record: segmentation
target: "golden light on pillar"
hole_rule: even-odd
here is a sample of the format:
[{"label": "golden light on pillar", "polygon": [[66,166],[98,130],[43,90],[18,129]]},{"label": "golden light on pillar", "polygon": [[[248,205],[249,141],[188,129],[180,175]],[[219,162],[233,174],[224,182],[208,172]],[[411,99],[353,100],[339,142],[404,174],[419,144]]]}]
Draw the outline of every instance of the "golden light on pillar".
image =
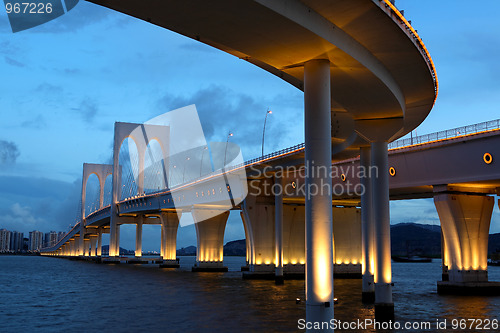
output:
[{"label": "golden light on pillar", "polygon": [[394,177],[396,175],[396,171],[394,167],[390,167],[389,170],[389,172],[390,176]]}]

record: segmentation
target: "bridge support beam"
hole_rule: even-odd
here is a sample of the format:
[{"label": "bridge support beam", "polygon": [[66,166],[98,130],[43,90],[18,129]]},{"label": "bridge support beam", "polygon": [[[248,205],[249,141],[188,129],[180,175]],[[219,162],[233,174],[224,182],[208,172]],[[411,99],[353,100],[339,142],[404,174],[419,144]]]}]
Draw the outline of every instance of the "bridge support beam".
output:
[{"label": "bridge support beam", "polygon": [[327,322],[334,318],[333,297],[333,242],[331,174],[331,111],[330,64],[329,60],[310,60],[304,64],[305,135],[305,165],[306,169],[305,218],[306,275],[306,322]]},{"label": "bridge support beam", "polygon": [[137,217],[136,230],[136,234],[135,253],[135,257],[142,257],[142,238],[143,220],[143,216],[141,215]]},{"label": "bridge support beam", "polygon": [[284,283],[283,266],[283,189],[282,191],[283,186],[281,177],[275,177],[275,184],[278,188],[278,192],[275,196],[275,284],[280,285]]},{"label": "bridge support beam", "polygon": [[361,222],[362,244],[362,301],[365,303],[373,303],[375,299],[374,270],[373,245],[373,231],[372,208],[372,195],[371,180],[368,176],[371,165],[371,151],[369,147],[360,148],[360,165],[363,170],[365,170],[365,177],[361,177],[360,181],[363,188],[363,192],[361,196]]},{"label": "bridge support beam", "polygon": [[394,319],[394,305],[392,295],[392,279],[391,256],[390,228],[389,190],[388,167],[388,144],[384,141],[376,141],[371,144],[371,154],[372,164],[376,169],[378,173],[376,177],[372,177],[372,202],[375,264],[375,272],[374,276],[375,288],[375,316],[378,321],[388,321]]},{"label": "bridge support beam", "polygon": [[166,268],[179,268],[179,262],[176,256],[176,241],[179,222],[179,217],[177,211],[172,211],[170,212],[163,212],[160,214],[161,230],[161,255],[164,262],[159,267]]},{"label": "bridge support beam", "polygon": [[218,215],[214,210],[196,209],[192,211],[193,220],[194,218],[197,237],[197,256],[195,266],[193,267],[193,271],[227,271],[227,267],[223,267],[223,246],[225,226],[229,215],[229,211],[223,211]]},{"label": "bridge support beam", "polygon": [[440,193],[434,196],[434,201],[440,220],[442,228],[443,252],[443,264],[445,271],[443,275],[445,281],[438,282],[438,293],[467,294],[500,294],[500,283],[488,283],[487,263],[489,230],[491,217],[494,205],[494,198],[490,196],[472,194]]}]

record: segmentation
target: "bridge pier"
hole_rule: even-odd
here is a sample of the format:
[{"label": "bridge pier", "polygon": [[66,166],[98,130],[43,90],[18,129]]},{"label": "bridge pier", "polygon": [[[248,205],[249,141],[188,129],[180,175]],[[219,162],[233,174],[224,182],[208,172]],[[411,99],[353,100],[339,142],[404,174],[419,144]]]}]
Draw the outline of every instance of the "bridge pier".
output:
[{"label": "bridge pier", "polygon": [[334,318],[333,295],[333,245],[331,161],[332,157],[331,142],[331,109],[330,64],[329,60],[316,59],[307,61],[304,66],[305,148],[306,187],[305,192],[305,241],[306,263],[306,322],[327,322]]},{"label": "bridge pier", "polygon": [[85,257],[89,257],[90,255],[90,238],[85,238],[84,236],[84,241],[83,256]]},{"label": "bridge pier", "polygon": [[373,245],[373,231],[372,208],[372,196],[371,179],[368,177],[371,164],[371,151],[369,147],[364,147],[360,149],[360,167],[365,170],[365,177],[361,177],[360,182],[364,190],[361,196],[361,223],[362,245],[362,301],[365,303],[373,303],[375,299],[374,268]]},{"label": "bridge pier", "polygon": [[361,213],[359,209],[355,207],[333,207],[333,223],[334,267],[334,277],[339,278],[362,278],[362,260]]},{"label": "bridge pier", "polygon": [[102,227],[99,227],[97,233],[97,244],[96,253],[97,257],[101,257],[102,255],[102,235],[103,231]]},{"label": "bridge pier", "polygon": [[142,257],[142,237],[143,221],[143,217],[144,216],[140,215],[137,217],[136,230],[136,234],[135,253],[135,257],[137,258]]},{"label": "bridge pier", "polygon": [[90,257],[94,257],[97,256],[96,250],[97,236],[98,235],[91,235],[90,238]]},{"label": "bridge pier", "polygon": [[275,211],[274,200],[268,200],[264,197],[259,197],[258,194],[261,190],[259,186],[263,186],[263,182],[259,181],[252,181],[256,184],[251,184],[248,189],[248,194],[242,204],[242,214],[241,214],[247,235],[247,242],[249,246],[248,271],[243,273],[243,278],[270,278],[274,279],[275,275],[275,268],[273,260],[275,259]]},{"label": "bridge pier", "polygon": [[281,177],[275,176],[275,185],[277,185],[279,189],[279,193],[275,195],[275,284],[278,285],[284,284],[283,265],[283,193],[282,189],[283,183]]},{"label": "bridge pier", "polygon": [[[74,246],[74,256],[77,257],[81,255],[80,252],[80,250],[81,248],[83,252],[83,244],[80,248],[80,237],[79,235],[75,235]],[[82,241],[83,243],[83,240]]]},{"label": "bridge pier", "polygon": [[384,141],[376,141],[371,143],[371,156],[372,164],[376,169],[378,173],[376,176],[371,178],[372,194],[373,230],[374,237],[375,271],[374,277],[375,287],[375,318],[380,321],[386,321],[394,319],[394,305],[392,295],[392,278],[391,255],[390,230],[389,188],[388,169],[388,144]]},{"label": "bridge pier", "polygon": [[197,256],[195,265],[192,270],[195,271],[228,271],[227,267],[223,267],[223,250],[224,232],[229,213],[228,211],[223,211],[217,216],[217,211],[204,209],[193,209],[192,214],[195,224],[197,239]]},{"label": "bridge pier", "polygon": [[500,283],[488,282],[487,262],[489,229],[495,199],[491,196],[451,192],[446,192],[435,194],[434,201],[440,220],[442,228],[443,276],[443,281],[438,282],[437,289],[439,294],[483,294],[487,295],[500,294]]},{"label": "bridge pier", "polygon": [[161,226],[161,256],[163,261],[159,268],[179,268],[179,261],[176,256],[176,240],[179,222],[179,217],[177,211],[170,211],[168,212],[163,212],[159,215]]}]

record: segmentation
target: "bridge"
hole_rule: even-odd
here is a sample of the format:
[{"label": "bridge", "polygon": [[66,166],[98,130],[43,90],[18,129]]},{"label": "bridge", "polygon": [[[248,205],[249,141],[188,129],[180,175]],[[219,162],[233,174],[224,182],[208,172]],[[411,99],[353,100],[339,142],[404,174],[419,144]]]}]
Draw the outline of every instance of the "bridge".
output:
[{"label": "bridge", "polygon": [[[166,187],[166,191],[145,195],[143,176],[132,177],[138,181],[129,187],[129,196],[124,198],[120,179],[119,148],[123,139],[130,136],[133,124],[116,125],[112,166],[84,165],[84,175],[95,173],[101,181],[112,174],[111,207],[103,207],[102,199],[96,212],[86,215],[83,195],[81,221],[56,248],[47,250],[45,254],[86,255],[100,239],[103,232],[110,232],[110,261],[118,256],[120,223],[137,224],[138,256],[142,223],[162,223],[162,255],[166,265],[174,264],[175,231],[179,223],[179,211],[191,211],[196,226],[198,243],[197,268],[222,269],[222,237],[228,209],[241,209],[247,241],[248,274],[264,274],[275,269],[278,283],[287,269],[304,270],[299,266],[305,263],[306,291],[306,321],[325,322],[333,318],[333,272],[341,249],[337,240],[334,261],[333,229],[344,230],[351,220],[361,225],[361,258],[353,259],[346,253],[350,265],[362,265],[363,293],[374,299],[376,319],[392,319],[394,313],[390,251],[389,184],[411,170],[402,163],[389,168],[388,144],[409,133],[427,117],[437,97],[438,83],[434,65],[421,37],[390,0],[267,0],[173,1],[93,0],[93,2],[160,26],[209,45],[247,61],[279,77],[304,92],[305,145],[234,168],[224,166],[218,174],[188,182],[183,178],[175,188],[171,182],[171,163],[157,165],[155,170],[164,179],[157,187]],[[360,155],[361,167],[379,171],[376,177],[362,177],[358,180],[366,190],[356,198],[343,193],[332,198],[332,191],[318,191],[324,184],[331,186],[336,179],[328,170],[337,163]],[[265,166],[277,167],[304,164],[305,176],[289,183],[289,174],[273,173],[272,183],[299,189],[305,184],[303,199],[286,195],[260,196],[253,192],[267,184],[261,173]],[[462,283],[465,256],[459,255],[461,238],[454,233],[449,240],[444,232],[450,283]],[[450,202],[454,190],[448,186],[436,197],[438,209],[448,217],[454,209]],[[168,156],[168,128],[149,128],[160,133],[156,138],[162,148],[162,154]],[[397,156],[425,154],[422,146],[399,148]],[[140,169],[149,139],[136,137]],[[407,188],[416,188],[422,196],[433,183],[413,185],[405,176]],[[245,197],[246,189],[238,187],[247,171],[249,195]],[[480,201],[490,203],[490,196],[478,196]],[[344,173],[340,181],[347,183],[349,176]],[[413,194],[402,190],[398,197]]]},{"label": "bridge", "polygon": [[[224,231],[229,209],[240,210],[246,238],[246,278],[270,278],[303,275],[305,271],[305,209],[304,144],[300,144],[191,180],[173,187],[145,194],[143,185],[136,186],[137,193],[117,202],[117,216],[115,252],[110,248],[109,256],[102,256],[102,234],[111,232],[112,205],[104,205],[105,179],[111,177],[117,165],[83,164],[82,210],[85,206],[87,180],[91,174],[97,175],[99,180],[98,209],[83,216],[66,236],[53,247],[43,249],[41,254],[68,257],[93,258],[106,263],[141,262],[142,250],[142,225],[147,224],[161,224],[161,250],[159,263],[161,267],[179,267],[176,255],[176,237],[181,213],[194,213],[197,237],[197,253],[194,271],[224,271],[223,260]],[[487,248],[489,228],[493,207],[493,195],[500,193],[500,170],[493,162],[494,157],[500,156],[500,119],[431,134],[392,142],[388,154],[389,193],[391,200],[434,198],[443,231],[443,281],[439,290],[443,292],[452,291],[459,286],[471,288],[481,282],[487,282]],[[363,164],[368,171],[367,155],[362,155],[342,161],[332,160],[333,217],[334,271],[336,276],[370,276],[369,269],[373,269],[373,231],[362,230],[362,214],[370,215],[362,205],[362,186],[369,186],[370,176],[362,176]],[[134,224],[136,228],[135,258],[119,258],[119,227],[124,224]],[[246,193],[232,188],[241,184],[241,169],[247,175],[248,193],[247,197],[234,197],[234,205],[224,206],[229,192]],[[140,124],[117,123],[115,132],[119,133],[122,126],[132,130],[145,126]],[[271,190],[277,181],[280,185],[281,191]],[[125,193],[133,187],[130,181],[125,187]],[[372,283],[365,278],[363,282],[368,289]],[[365,298],[373,297],[373,292],[365,292]],[[362,264],[371,260],[365,271]],[[124,186],[120,184],[115,188],[120,189]],[[144,177],[145,170],[139,173]]]}]

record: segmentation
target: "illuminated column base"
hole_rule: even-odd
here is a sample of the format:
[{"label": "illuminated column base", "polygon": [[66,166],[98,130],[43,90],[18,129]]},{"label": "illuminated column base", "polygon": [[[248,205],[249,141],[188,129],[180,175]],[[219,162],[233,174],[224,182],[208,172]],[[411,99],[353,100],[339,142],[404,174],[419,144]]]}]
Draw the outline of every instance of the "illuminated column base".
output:
[{"label": "illuminated column base", "polygon": [[192,270],[195,271],[227,271],[227,267],[223,267],[223,250],[224,232],[229,213],[228,211],[221,211],[219,215],[216,211],[212,210],[196,209],[191,212],[195,223],[197,238],[197,256],[195,265]]},{"label": "illuminated column base", "polygon": [[334,258],[334,276],[337,278],[361,278],[361,262],[362,258],[361,237],[361,212],[359,208],[353,207],[335,207],[332,209],[333,217]]},{"label": "illuminated column base", "polygon": [[109,257],[119,257],[120,230],[120,226],[118,222],[119,217],[117,216],[112,215],[111,217],[110,228],[109,253]]},{"label": "illuminated column base", "polygon": [[90,256],[90,239],[88,238],[89,239],[84,239],[83,256],[85,257]]},{"label": "illuminated column base", "polygon": [[99,257],[101,257],[102,253],[102,235],[103,231],[101,227],[100,229],[99,227],[97,237],[97,242],[96,255]]},{"label": "illuminated column base", "polygon": [[[305,236],[306,258],[306,321],[310,323],[320,322],[318,323],[329,322],[334,318],[333,297],[333,241],[331,177],[331,111],[330,62],[326,60],[310,60],[304,64],[305,148],[306,185],[305,196]],[[334,331],[328,328],[320,331]],[[320,168],[328,171],[320,173]]]},{"label": "illuminated column base", "polygon": [[369,176],[371,163],[371,151],[370,147],[364,147],[360,149],[360,166],[365,172],[365,177],[361,177],[360,182],[364,190],[361,196],[361,235],[362,257],[362,303],[374,303],[375,301],[374,266],[373,240],[372,199],[372,195],[371,180]]},{"label": "illuminated column base", "polygon": [[142,234],[143,222],[143,218],[144,217],[140,216],[137,218],[136,231],[135,257],[142,257]]},{"label": "illuminated column base", "polygon": [[388,169],[388,147],[387,142],[379,141],[371,143],[371,160],[373,166],[377,168],[378,172],[378,176],[371,179],[372,193],[373,226],[374,240],[374,246],[375,268],[374,276],[375,284],[375,318],[379,321],[388,321],[394,319],[394,305],[392,295],[392,278],[391,255],[390,232],[389,188]]},{"label": "illuminated column base", "polygon": [[96,255],[96,249],[97,237],[94,235],[92,235],[90,239],[90,255],[91,257],[95,257]]},{"label": "illuminated column base", "polygon": [[284,284],[283,265],[283,202],[282,179],[279,177],[275,177],[275,185],[277,185],[279,189],[278,194],[275,195],[275,284],[280,285]]},{"label": "illuminated column base", "polygon": [[[74,245],[74,256],[77,257],[81,255],[80,252],[81,251],[83,251],[83,244],[81,250],[80,249],[80,236],[75,236]],[[82,242],[83,243],[83,239]]]},{"label": "illuminated column base", "polygon": [[162,212],[160,216],[161,224],[161,254],[163,261],[160,265],[161,268],[179,268],[179,261],[176,256],[176,240],[179,222],[179,217],[177,212],[173,211],[171,212]]},{"label": "illuminated column base", "polygon": [[[252,192],[253,188],[249,187],[249,192],[242,205],[242,216],[247,229],[250,246],[250,256],[248,266],[248,272],[244,272],[244,277],[249,277],[253,275],[269,274],[274,276],[275,272],[274,259],[275,261],[275,240],[274,236],[275,222],[275,209],[274,204],[257,203],[258,196]],[[258,185],[263,187],[263,184]]]},{"label": "illuminated column base", "polygon": [[443,239],[443,264],[447,273],[448,281],[438,282],[438,293],[462,293],[458,287],[463,287],[467,292],[472,294],[475,288],[478,294],[484,293],[480,289],[494,289],[494,284],[488,283],[487,261],[489,232],[491,217],[494,205],[494,200],[493,196],[488,196],[469,194],[439,193],[434,195],[434,202],[441,222]]}]

